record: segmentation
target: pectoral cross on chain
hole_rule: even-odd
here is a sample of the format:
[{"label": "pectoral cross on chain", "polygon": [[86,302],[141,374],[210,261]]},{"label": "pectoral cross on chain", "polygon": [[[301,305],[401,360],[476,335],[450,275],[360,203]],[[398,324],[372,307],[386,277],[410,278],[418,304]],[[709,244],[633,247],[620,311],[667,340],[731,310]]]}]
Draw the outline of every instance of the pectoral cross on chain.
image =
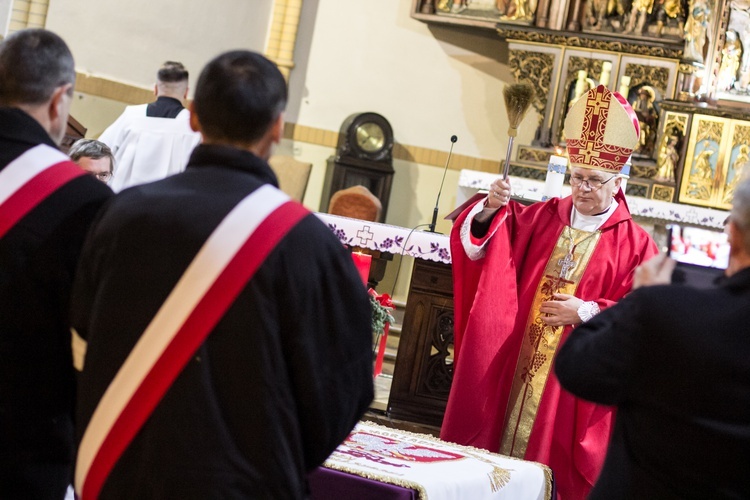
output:
[{"label": "pectoral cross on chain", "polygon": [[566,280],[567,276],[570,271],[574,270],[577,265],[577,261],[573,259],[574,246],[569,253],[565,255],[564,259],[559,259],[557,263],[561,267],[560,274],[560,279]]}]

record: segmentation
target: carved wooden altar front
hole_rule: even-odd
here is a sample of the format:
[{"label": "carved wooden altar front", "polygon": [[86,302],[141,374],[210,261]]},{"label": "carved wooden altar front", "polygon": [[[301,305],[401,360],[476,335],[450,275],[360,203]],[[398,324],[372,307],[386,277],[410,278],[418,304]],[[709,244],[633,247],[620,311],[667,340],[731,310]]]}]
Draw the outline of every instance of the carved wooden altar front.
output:
[{"label": "carved wooden altar front", "polygon": [[415,261],[396,361],[388,406],[388,414],[391,418],[441,427],[453,376],[453,335],[454,321],[451,265],[419,259]]}]

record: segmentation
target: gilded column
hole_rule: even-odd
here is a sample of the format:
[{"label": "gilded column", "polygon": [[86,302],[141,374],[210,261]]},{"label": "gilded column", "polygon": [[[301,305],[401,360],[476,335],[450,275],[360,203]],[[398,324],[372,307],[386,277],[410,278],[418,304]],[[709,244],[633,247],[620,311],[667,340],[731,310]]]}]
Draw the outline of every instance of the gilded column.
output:
[{"label": "gilded column", "polygon": [[294,51],[301,12],[303,0],[275,0],[274,4],[272,21],[269,36],[266,55],[277,64],[283,75],[288,80],[291,69],[294,67]]}]

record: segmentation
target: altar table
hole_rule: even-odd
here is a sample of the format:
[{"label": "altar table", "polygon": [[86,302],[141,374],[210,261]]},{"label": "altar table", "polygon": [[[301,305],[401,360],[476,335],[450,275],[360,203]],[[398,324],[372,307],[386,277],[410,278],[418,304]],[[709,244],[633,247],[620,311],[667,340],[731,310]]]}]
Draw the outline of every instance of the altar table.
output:
[{"label": "altar table", "polygon": [[362,421],[319,469],[309,475],[312,500],[381,499],[459,500],[463,499],[484,500],[519,499],[540,500],[553,498],[552,470],[541,464],[512,458],[474,448],[449,443],[430,436],[393,429]]}]

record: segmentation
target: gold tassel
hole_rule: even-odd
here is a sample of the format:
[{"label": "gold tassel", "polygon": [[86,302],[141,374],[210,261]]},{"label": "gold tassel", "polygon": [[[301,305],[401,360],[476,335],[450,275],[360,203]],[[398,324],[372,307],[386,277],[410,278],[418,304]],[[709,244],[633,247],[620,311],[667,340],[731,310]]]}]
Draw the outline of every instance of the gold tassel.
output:
[{"label": "gold tassel", "polygon": [[492,492],[494,493],[499,491],[509,483],[511,479],[511,475],[510,471],[499,467],[494,466],[492,472],[488,473],[490,479]]}]

